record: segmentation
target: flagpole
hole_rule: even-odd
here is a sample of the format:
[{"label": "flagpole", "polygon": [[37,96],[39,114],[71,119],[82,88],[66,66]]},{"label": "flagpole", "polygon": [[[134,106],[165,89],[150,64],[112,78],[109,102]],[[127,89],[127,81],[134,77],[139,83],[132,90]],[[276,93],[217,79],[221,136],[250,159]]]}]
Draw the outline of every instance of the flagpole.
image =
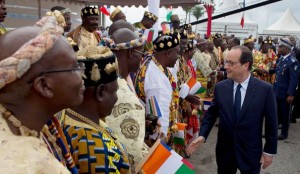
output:
[{"label": "flagpole", "polygon": [[150,158],[152,154],[160,143],[160,139],[158,139],[155,143],[149,150],[147,154],[139,164],[136,168],[135,173],[138,173],[142,168],[146,161]]}]

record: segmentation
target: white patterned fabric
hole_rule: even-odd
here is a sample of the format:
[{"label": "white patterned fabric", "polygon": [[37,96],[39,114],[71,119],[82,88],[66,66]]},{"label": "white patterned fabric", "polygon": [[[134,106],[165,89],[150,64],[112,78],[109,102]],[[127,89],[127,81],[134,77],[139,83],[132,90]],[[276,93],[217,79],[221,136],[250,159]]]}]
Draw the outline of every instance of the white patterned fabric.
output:
[{"label": "white patterned fabric", "polygon": [[112,111],[112,114],[106,117],[105,121],[109,128],[118,136],[120,140],[125,146],[127,150],[130,163],[135,166],[139,164],[139,162],[143,159],[144,153],[147,153],[147,149],[144,148],[145,128],[145,110],[135,93],[129,88],[130,85],[123,79],[117,79],[119,87],[117,93],[118,99]]}]

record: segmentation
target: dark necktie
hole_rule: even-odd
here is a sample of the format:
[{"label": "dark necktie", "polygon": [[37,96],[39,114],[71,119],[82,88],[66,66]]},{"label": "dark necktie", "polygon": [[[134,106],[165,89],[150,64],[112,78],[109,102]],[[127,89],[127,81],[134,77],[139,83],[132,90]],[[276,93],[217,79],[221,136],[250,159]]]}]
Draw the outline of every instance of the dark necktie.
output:
[{"label": "dark necktie", "polygon": [[238,120],[240,116],[241,104],[241,93],[240,88],[242,87],[241,84],[238,84],[235,95],[234,110],[235,117],[235,121],[236,121]]}]

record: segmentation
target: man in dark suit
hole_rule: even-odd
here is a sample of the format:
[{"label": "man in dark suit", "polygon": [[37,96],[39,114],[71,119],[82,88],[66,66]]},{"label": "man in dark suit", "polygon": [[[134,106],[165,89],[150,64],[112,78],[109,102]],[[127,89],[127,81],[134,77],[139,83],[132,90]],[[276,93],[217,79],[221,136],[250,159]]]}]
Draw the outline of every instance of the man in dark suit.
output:
[{"label": "man in dark suit", "polygon": [[276,73],[276,76],[274,84],[274,89],[276,97],[277,102],[278,116],[279,120],[282,124],[282,128],[281,133],[278,137],[278,140],[283,140],[287,138],[288,134],[290,119],[291,109],[291,105],[294,100],[299,79],[299,75],[300,67],[299,63],[296,58],[291,55],[291,50],[293,46],[288,38],[280,38],[278,52],[282,56],[277,60],[275,69],[269,69],[270,73]]},{"label": "man in dark suit", "polygon": [[[225,64],[228,79],[218,83],[215,87],[213,103],[204,116],[199,135],[201,135],[192,142],[188,148],[188,153],[192,153],[196,148],[206,140],[218,116],[219,118],[219,128],[216,149],[216,156],[218,168],[218,174],[235,174],[238,168],[244,174],[259,174],[261,166],[266,169],[272,162],[273,155],[277,153],[277,122],[276,101],[272,85],[257,79],[251,76],[250,72],[253,62],[252,52],[247,48],[243,46],[234,46],[229,52]],[[265,118],[265,136],[266,142],[263,149],[262,137],[263,123]]]}]

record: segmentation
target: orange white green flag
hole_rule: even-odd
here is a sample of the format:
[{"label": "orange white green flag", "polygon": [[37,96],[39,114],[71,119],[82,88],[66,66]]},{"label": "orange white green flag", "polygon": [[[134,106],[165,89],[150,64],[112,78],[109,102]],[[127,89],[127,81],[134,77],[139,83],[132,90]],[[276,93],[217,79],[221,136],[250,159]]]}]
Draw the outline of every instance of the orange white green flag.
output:
[{"label": "orange white green flag", "polygon": [[195,171],[193,171],[193,166],[186,160],[182,158],[182,157],[169,147],[163,142],[159,140],[156,141],[156,142],[149,151],[144,160],[137,166],[136,171],[137,173],[141,170],[146,174],[195,174]]}]

